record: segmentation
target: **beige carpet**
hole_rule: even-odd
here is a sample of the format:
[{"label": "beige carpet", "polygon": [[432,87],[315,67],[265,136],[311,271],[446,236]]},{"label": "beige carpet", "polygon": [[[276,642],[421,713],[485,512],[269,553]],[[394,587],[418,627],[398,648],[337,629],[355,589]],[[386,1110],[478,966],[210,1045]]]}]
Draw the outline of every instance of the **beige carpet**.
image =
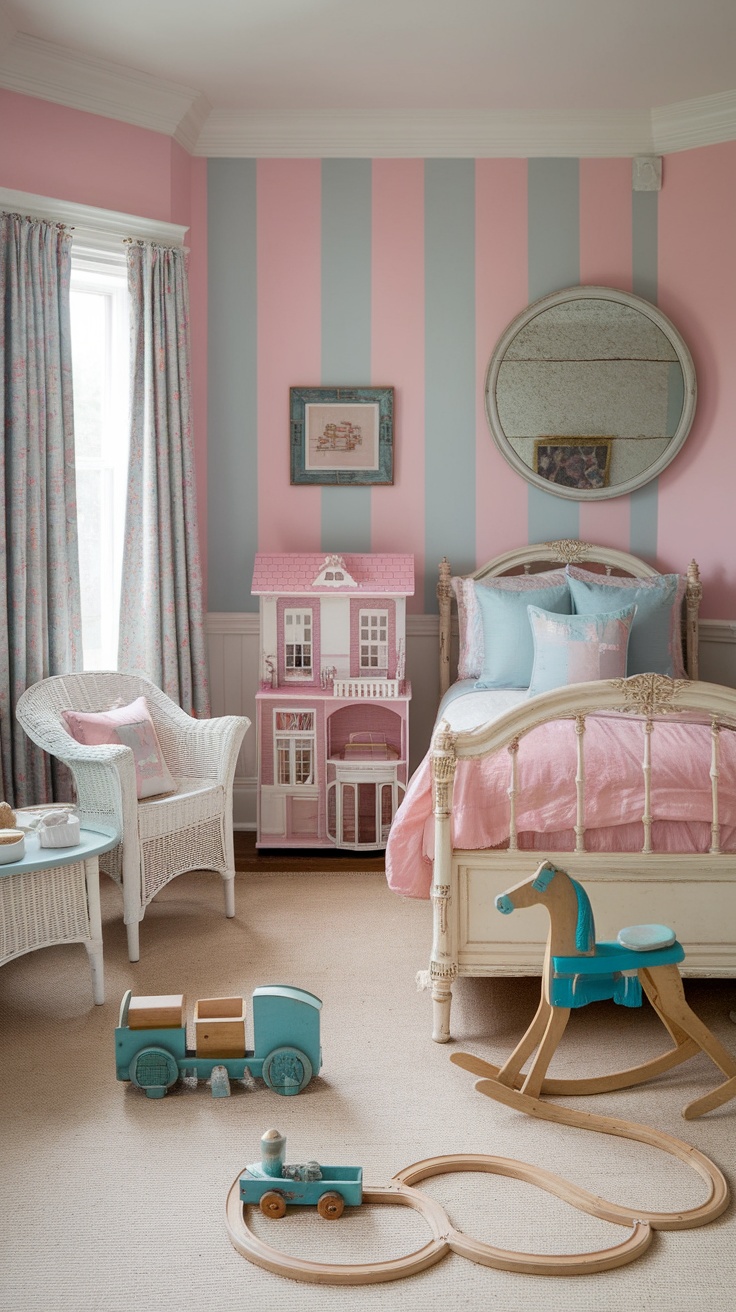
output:
[{"label": "beige carpet", "polygon": [[[428,964],[430,905],[396,898],[378,873],[242,875],[236,881],[237,918],[225,921],[219,878],[201,874],[180,877],[150,907],[141,928],[142,961],[128,964],[117,888],[102,879],[107,1003],[93,1007],[85,950],[77,945],[31,953],[0,970],[0,1308],[9,1312],[229,1312],[246,1308],[307,1312],[318,1309],[465,1309],[670,1312],[731,1312],[735,1304],[736,1232],[732,1210],[706,1229],[658,1234],[648,1254],[627,1268],[588,1277],[541,1278],[493,1271],[452,1255],[418,1277],[364,1288],[319,1287],[287,1281],[252,1266],[230,1246],[224,1224],[225,1195],[239,1170],[258,1156],[258,1137],[271,1125],[287,1134],[287,1160],[363,1165],[366,1182],[384,1185],[400,1167],[438,1153],[484,1151],[540,1164],[618,1202],[668,1210],[697,1205],[705,1189],[694,1173],[662,1154],[641,1145],[530,1120],[475,1093],[472,1078],[449,1062],[450,1047],[430,1042],[430,996],[415,992],[415,972]],[[237,1083],[230,1099],[212,1099],[207,1085],[181,1087],[157,1102],[114,1079],[113,1036],[121,994],[185,992],[192,1006],[197,997],[244,994],[266,982],[296,983],[322,996],[324,1070],[302,1095],[283,1099],[258,1082],[250,1090]],[[572,1251],[618,1243],[625,1234],[517,1181],[468,1174],[438,1178],[425,1187],[444,1203],[455,1226],[497,1245],[537,1251]],[[258,1232],[293,1252],[333,1261],[374,1260],[418,1248],[428,1238],[421,1218],[401,1207],[350,1210],[332,1224],[305,1210],[274,1223],[257,1216]],[[680,1106],[716,1083],[716,1069],[702,1057],[646,1088],[576,1102],[575,1106],[645,1122],[686,1139],[713,1157],[730,1176],[736,1163],[736,1103],[691,1124],[680,1119]],[[599,1004],[575,1014],[554,1065],[559,1074],[592,1073],[643,1060],[661,1050],[664,1033],[652,1013]],[[539,994],[536,980],[458,983],[453,1018],[460,1046],[493,1059],[504,1059],[531,1017]],[[736,981],[690,983],[689,999],[724,1042],[736,1052],[736,1028],[727,1017],[736,1000]]]}]

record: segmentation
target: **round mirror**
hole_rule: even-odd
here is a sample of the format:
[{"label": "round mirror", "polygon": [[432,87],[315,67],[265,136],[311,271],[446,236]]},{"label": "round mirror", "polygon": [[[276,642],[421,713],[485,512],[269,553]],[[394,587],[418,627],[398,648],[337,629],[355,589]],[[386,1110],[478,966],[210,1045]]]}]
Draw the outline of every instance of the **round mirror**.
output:
[{"label": "round mirror", "polygon": [[552,294],[532,304],[510,324],[493,353],[486,376],[486,410],[492,435],[503,456],[523,478],[551,493],[576,500],[602,499],[627,494],[657,476],[677,454],[691,428],[696,398],[695,370],[689,351],[677,329],[653,304],[631,294],[603,287],[574,287]]}]

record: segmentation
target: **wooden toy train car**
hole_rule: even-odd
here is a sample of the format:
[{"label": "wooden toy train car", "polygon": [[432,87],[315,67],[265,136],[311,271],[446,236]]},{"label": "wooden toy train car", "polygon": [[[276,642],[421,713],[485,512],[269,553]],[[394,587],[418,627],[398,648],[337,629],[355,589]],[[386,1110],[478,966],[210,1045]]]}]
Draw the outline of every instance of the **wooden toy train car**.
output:
[{"label": "wooden toy train car", "polygon": [[182,1075],[211,1080],[212,1091],[229,1092],[229,1078],[243,1078],[247,1070],[254,1077],[261,1077],[269,1088],[284,1096],[300,1093],[321,1068],[320,1025],[321,1000],[303,989],[275,985],[256,988],[252,994],[254,1050],[247,1050],[244,998],[199,999],[194,1010],[195,1049],[187,1048],[184,995],[134,997],[129,989],[122,999],[115,1039],[117,1080],[131,1082],[151,1098],[162,1098]]},{"label": "wooden toy train car", "polygon": [[287,1205],[314,1205],[319,1215],[325,1219],[337,1219],[342,1215],[345,1205],[358,1206],[362,1203],[362,1167],[321,1166],[315,1161],[297,1165],[284,1164],[285,1139],[278,1130],[265,1131],[261,1139],[261,1161],[248,1166],[240,1176],[240,1199],[243,1204],[257,1204],[265,1216],[275,1219],[285,1216]]}]

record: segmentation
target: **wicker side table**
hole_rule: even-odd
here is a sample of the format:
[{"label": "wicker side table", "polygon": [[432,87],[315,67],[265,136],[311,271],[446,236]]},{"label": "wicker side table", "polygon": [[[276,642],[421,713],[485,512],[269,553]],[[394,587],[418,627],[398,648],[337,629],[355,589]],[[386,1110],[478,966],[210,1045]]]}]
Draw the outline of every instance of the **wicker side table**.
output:
[{"label": "wicker side table", "polygon": [[35,834],[26,834],[26,854],[21,860],[0,866],[0,966],[29,951],[61,943],[82,942],[90,959],[93,999],[96,1004],[104,1003],[103,951],[100,908],[98,856],[119,843],[119,835],[82,829],[80,843],[72,848],[42,848]]}]

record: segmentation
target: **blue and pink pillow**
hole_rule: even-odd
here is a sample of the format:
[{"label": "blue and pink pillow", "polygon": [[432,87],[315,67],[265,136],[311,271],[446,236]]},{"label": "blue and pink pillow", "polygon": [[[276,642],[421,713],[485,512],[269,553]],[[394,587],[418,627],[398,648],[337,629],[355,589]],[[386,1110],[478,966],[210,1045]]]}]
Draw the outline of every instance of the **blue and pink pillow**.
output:
[{"label": "blue and pink pillow", "polygon": [[618,611],[593,615],[559,615],[531,605],[527,608],[534,649],[534,661],[529,687],[529,697],[569,684],[622,677],[627,675],[627,654],[632,626],[637,610],[635,603]]}]

